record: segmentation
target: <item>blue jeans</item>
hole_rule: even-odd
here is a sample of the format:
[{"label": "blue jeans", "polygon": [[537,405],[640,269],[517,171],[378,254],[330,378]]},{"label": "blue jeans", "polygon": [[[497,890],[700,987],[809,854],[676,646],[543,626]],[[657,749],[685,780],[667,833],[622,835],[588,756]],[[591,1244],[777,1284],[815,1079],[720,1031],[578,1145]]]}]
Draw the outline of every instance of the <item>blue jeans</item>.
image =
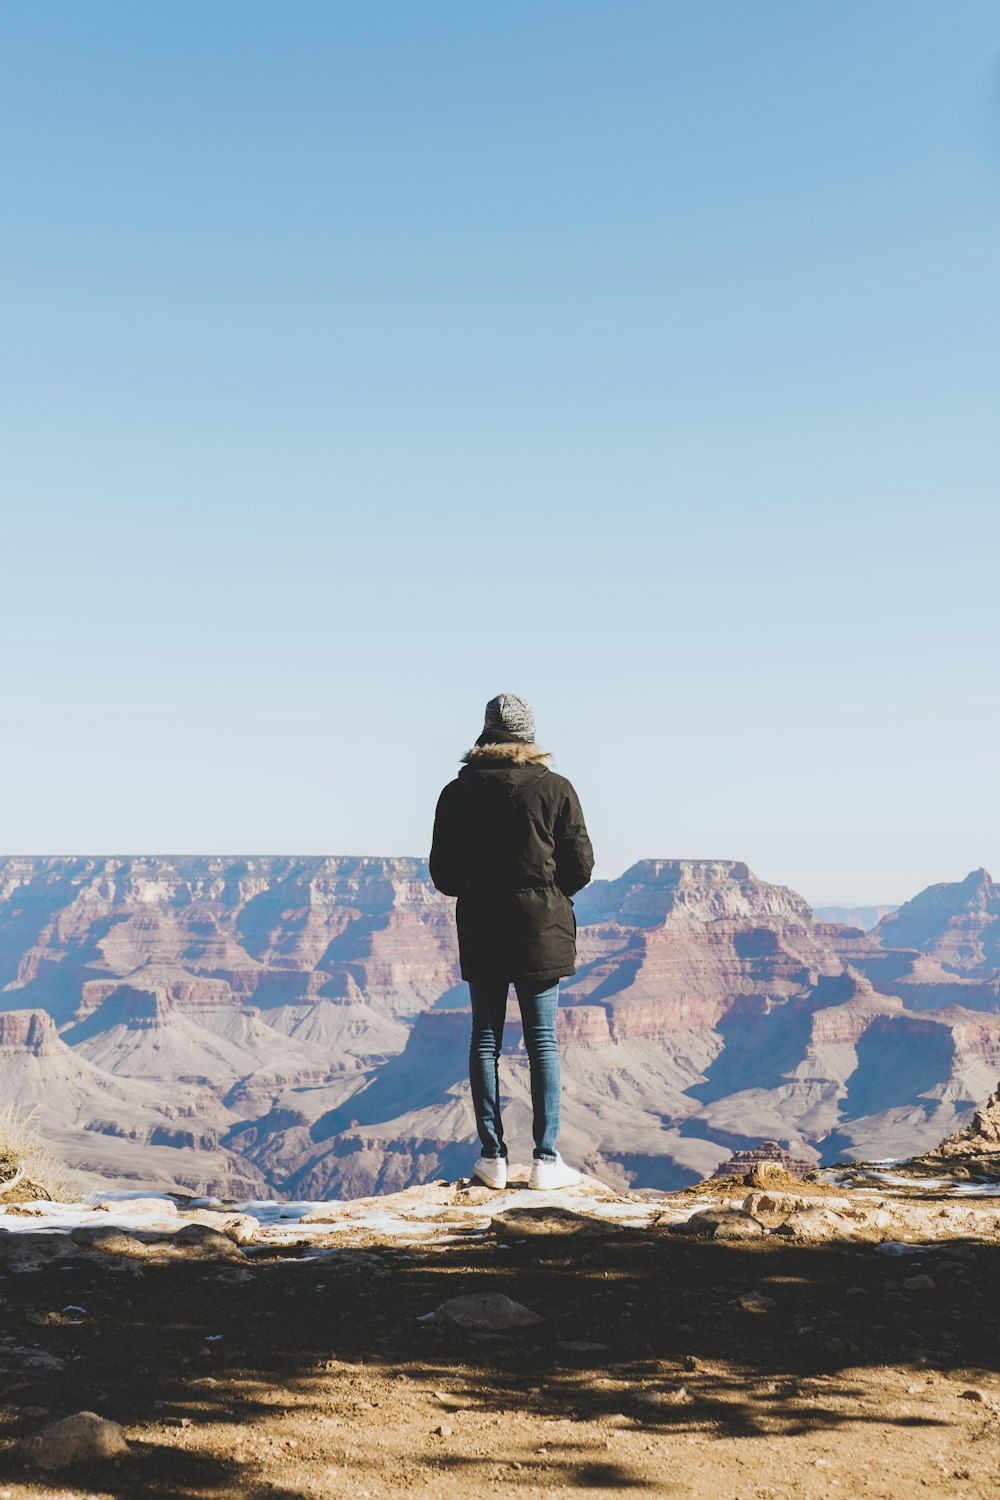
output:
[{"label": "blue jeans", "polygon": [[[522,1018],[524,1038],[529,1060],[535,1159],[555,1159],[559,1124],[560,1096],[560,1073],[556,1029],[559,981],[545,988],[536,981],[517,979],[513,980]],[[507,1157],[501,1120],[498,1063],[502,1047],[509,979],[469,981],[473,1017],[469,1061],[471,1090],[483,1158]]]}]

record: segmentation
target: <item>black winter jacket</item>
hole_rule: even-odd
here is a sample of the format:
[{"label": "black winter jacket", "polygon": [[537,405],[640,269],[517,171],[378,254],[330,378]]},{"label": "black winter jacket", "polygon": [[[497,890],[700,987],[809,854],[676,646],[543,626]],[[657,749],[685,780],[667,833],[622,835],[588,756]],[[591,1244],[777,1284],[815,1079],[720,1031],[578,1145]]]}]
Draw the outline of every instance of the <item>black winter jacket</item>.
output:
[{"label": "black winter jacket", "polygon": [[442,893],[458,897],[456,914],[462,977],[467,980],[521,977],[552,981],[575,973],[576,922],[570,897],[590,881],[594,855],[577,795],[570,781],[548,769],[548,756],[535,745],[513,742],[479,744],[465,756],[463,770],[441,792],[436,811],[430,865],[431,880]]}]

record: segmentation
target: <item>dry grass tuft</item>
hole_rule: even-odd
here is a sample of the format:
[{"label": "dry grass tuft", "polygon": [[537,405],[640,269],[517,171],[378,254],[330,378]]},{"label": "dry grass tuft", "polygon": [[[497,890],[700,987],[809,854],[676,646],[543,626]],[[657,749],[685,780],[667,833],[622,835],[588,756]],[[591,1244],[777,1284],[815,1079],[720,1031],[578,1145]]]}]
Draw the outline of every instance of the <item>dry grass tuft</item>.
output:
[{"label": "dry grass tuft", "polygon": [[43,1198],[63,1202],[80,1201],[83,1195],[83,1185],[79,1178],[59,1160],[42,1141],[36,1125],[37,1109],[26,1111],[15,1103],[0,1104],[0,1204]]}]

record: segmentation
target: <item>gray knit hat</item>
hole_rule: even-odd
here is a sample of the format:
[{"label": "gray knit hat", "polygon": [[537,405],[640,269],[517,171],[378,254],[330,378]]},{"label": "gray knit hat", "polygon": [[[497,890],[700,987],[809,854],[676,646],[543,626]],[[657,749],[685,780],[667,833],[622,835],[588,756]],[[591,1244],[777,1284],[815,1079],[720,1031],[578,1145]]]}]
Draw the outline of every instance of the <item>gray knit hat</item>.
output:
[{"label": "gray knit hat", "polygon": [[530,705],[517,695],[507,693],[497,695],[489,701],[486,707],[483,736],[488,735],[490,731],[500,730],[518,739],[529,743],[533,742],[535,734],[534,716]]}]

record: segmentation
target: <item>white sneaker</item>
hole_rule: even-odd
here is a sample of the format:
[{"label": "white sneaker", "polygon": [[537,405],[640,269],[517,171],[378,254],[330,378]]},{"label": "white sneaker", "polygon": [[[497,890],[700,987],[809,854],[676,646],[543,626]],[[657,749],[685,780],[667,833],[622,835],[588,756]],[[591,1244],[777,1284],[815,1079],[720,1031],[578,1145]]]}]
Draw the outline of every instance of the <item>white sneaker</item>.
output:
[{"label": "white sneaker", "polygon": [[545,1191],[574,1186],[581,1182],[581,1174],[564,1163],[561,1157],[557,1154],[554,1160],[533,1159],[528,1185],[530,1189]]},{"label": "white sneaker", "polygon": [[507,1159],[502,1157],[492,1159],[481,1157],[475,1163],[472,1174],[472,1182],[478,1181],[491,1188],[502,1189],[506,1188],[507,1174]]}]

